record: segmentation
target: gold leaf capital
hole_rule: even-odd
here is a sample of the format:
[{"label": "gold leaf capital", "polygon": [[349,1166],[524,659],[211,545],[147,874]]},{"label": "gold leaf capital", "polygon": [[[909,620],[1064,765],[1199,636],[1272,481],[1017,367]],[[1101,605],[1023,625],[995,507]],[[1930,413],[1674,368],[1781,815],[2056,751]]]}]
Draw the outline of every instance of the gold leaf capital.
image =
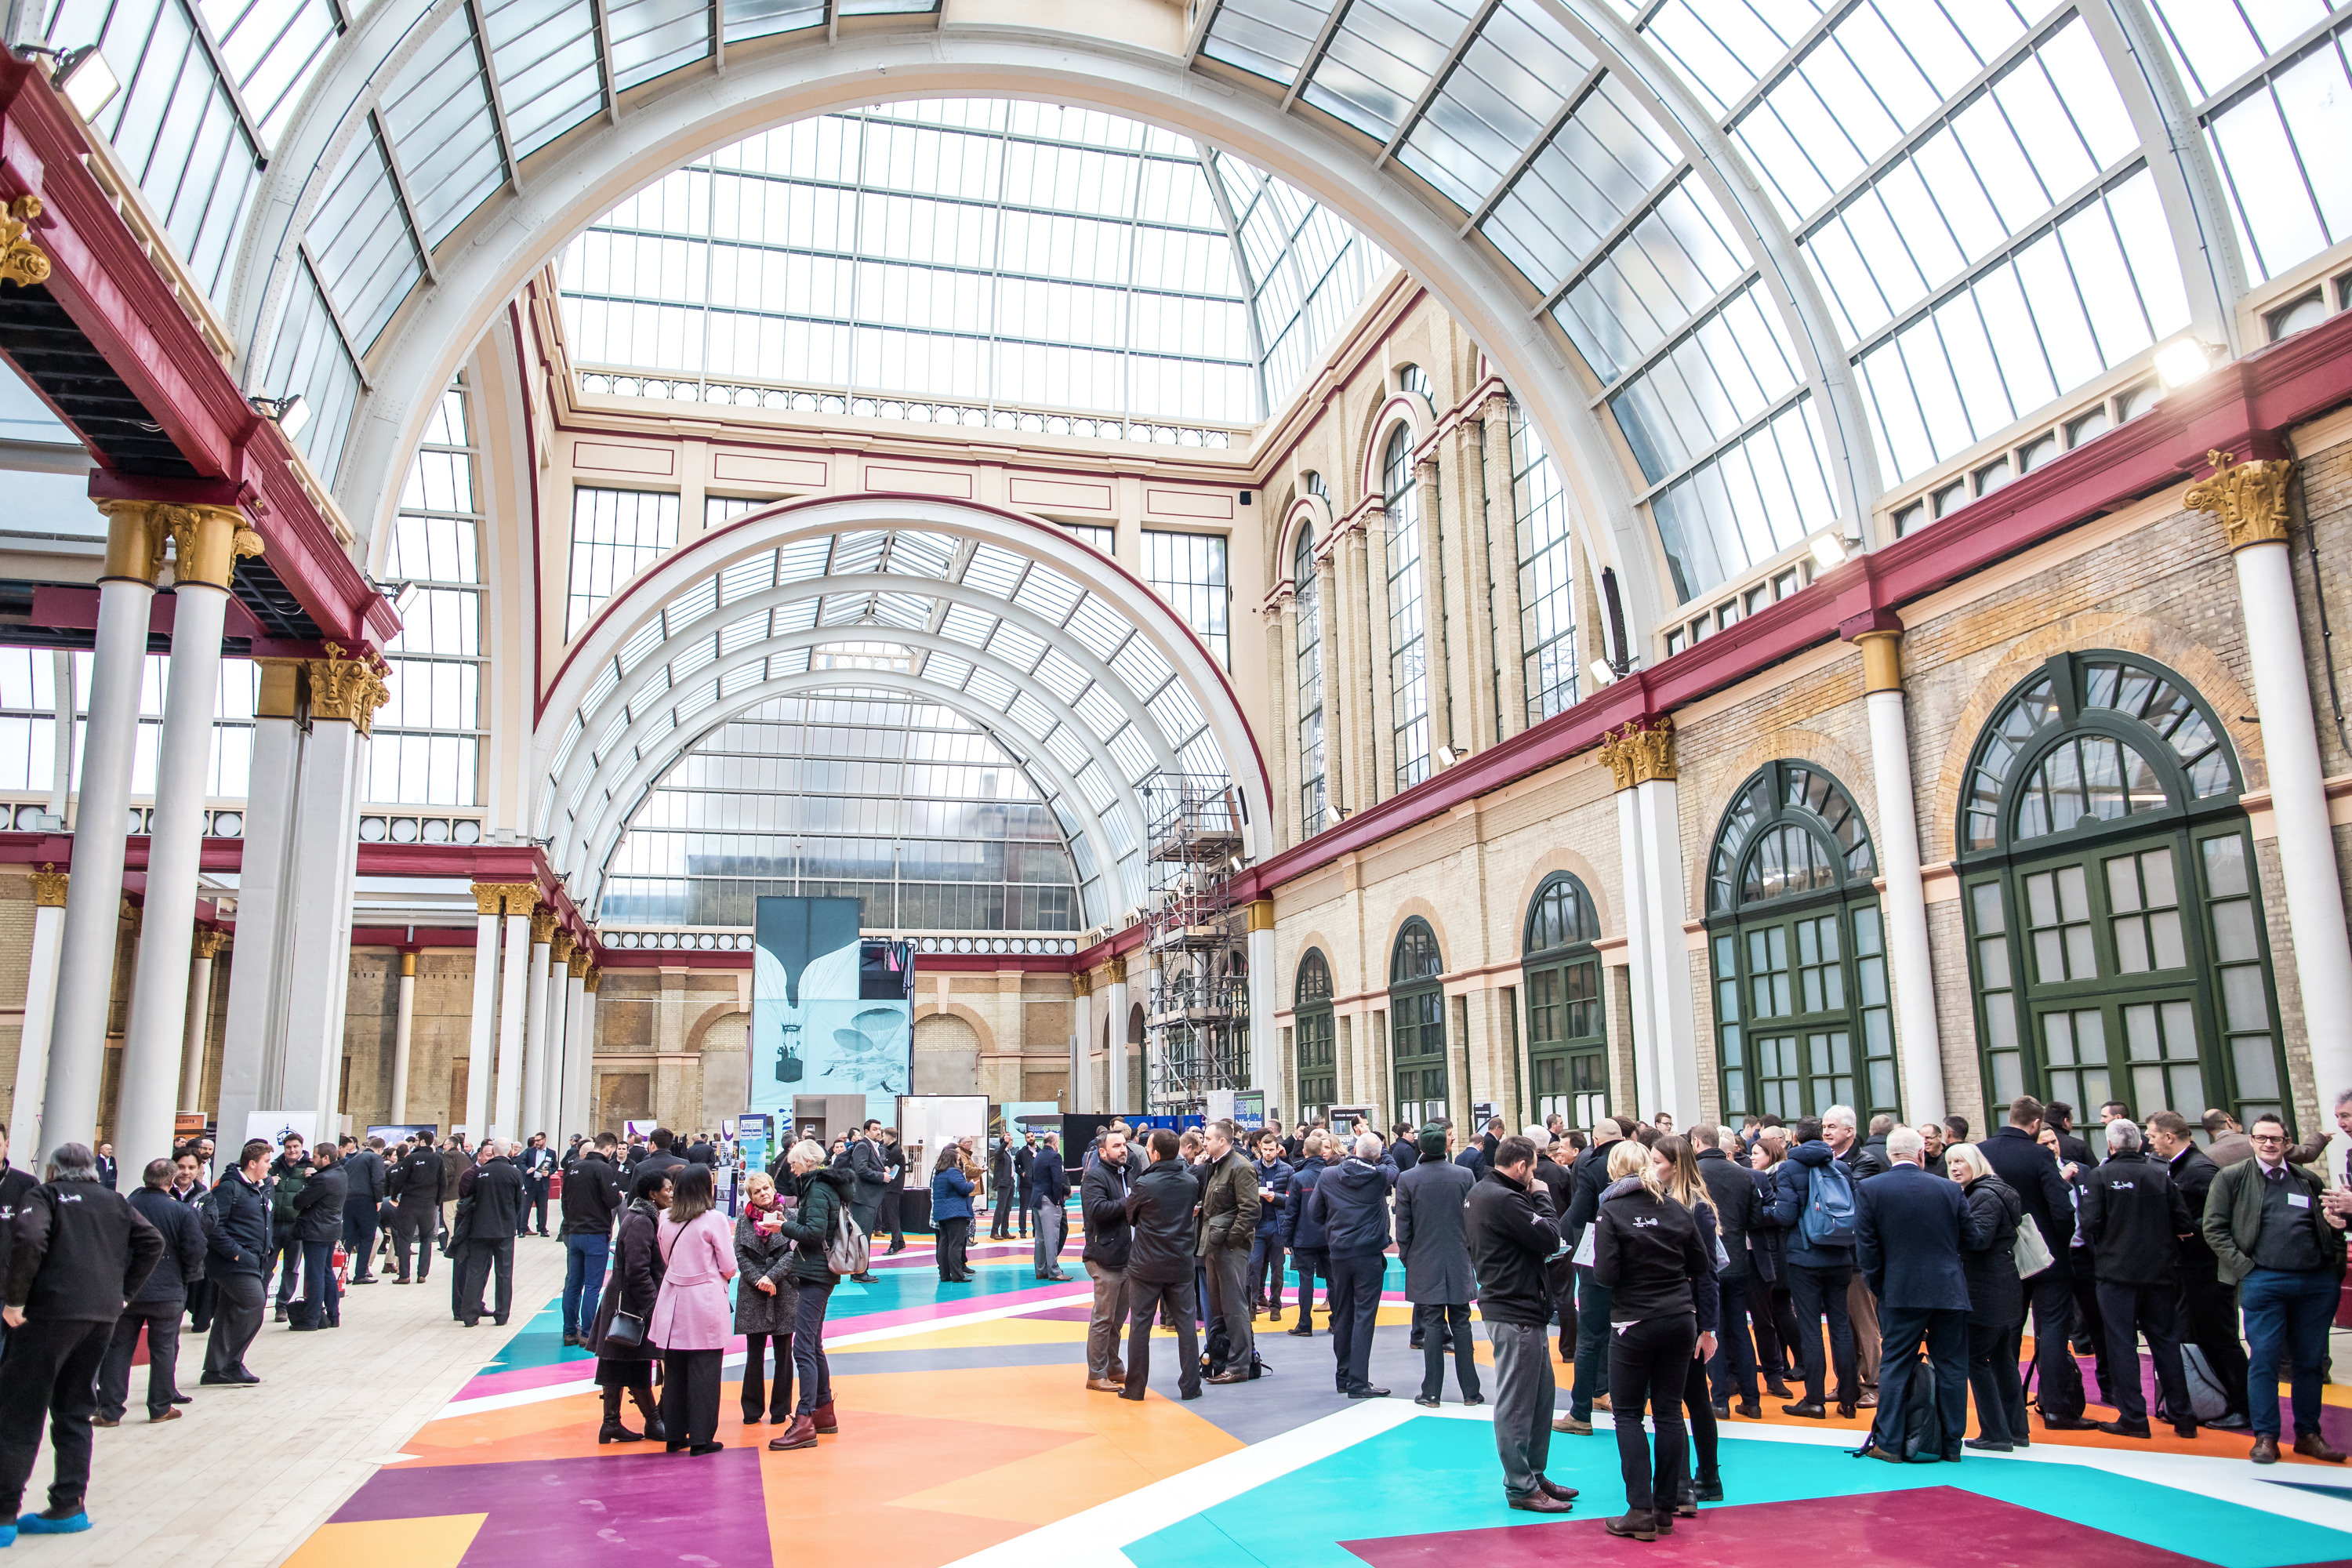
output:
[{"label": "gold leaf capital", "polygon": [[541,909],[531,916],[531,933],[533,945],[551,945],[558,918],[554,910],[551,909]]},{"label": "gold leaf capital", "polygon": [[0,208],[0,279],[28,287],[46,283],[52,272],[51,258],[30,237],[30,226],[45,210],[40,197],[27,194]]},{"label": "gold leaf capital", "polygon": [[1668,716],[1648,721],[1635,720],[1609,733],[1601,749],[1603,761],[1612,768],[1617,790],[1625,790],[1648,782],[1675,779],[1678,777],[1672,718]]},{"label": "gold leaf capital", "polygon": [[2182,498],[2186,508],[2216,514],[2224,528],[2232,552],[2258,544],[2286,540],[2288,522],[2285,493],[2297,466],[2292,458],[2238,460],[2231,452],[2215,449],[2207,454],[2214,475],[2188,488]]},{"label": "gold leaf capital", "polygon": [[362,736],[371,734],[373,713],[389,699],[389,689],[372,662],[345,658],[339,644],[329,642],[322,645],[328,658],[308,661],[312,717],[352,722]]},{"label": "gold leaf capital", "polygon": [[29,873],[37,907],[63,908],[67,901],[69,873],[58,871],[53,862],[47,862],[39,871]]}]

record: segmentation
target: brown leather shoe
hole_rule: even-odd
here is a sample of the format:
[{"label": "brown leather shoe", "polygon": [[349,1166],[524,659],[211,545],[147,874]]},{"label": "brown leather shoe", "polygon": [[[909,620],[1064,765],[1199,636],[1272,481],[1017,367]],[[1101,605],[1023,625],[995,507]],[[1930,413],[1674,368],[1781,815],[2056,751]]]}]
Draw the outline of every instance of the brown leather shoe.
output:
[{"label": "brown leather shoe", "polygon": [[2346,1462],[2346,1454],[2332,1447],[2319,1434],[2305,1434],[2297,1436],[2294,1445],[2294,1452],[2298,1455],[2314,1458],[2324,1462],[2339,1464]]},{"label": "brown leather shoe", "polygon": [[1249,1381],[1248,1375],[1245,1370],[1236,1368],[1216,1373],[1205,1378],[1206,1383],[1217,1384],[1228,1384],[1243,1383]]},{"label": "brown leather shoe", "polygon": [[834,1402],[829,1398],[815,1407],[813,1416],[814,1430],[821,1435],[836,1435],[839,1429]]},{"label": "brown leather shoe", "polygon": [[2276,1464],[2279,1459],[2279,1446],[2275,1436],[2265,1435],[2255,1436],[2250,1455],[2251,1462],[2260,1465]]},{"label": "brown leather shoe", "polygon": [[1588,1421],[1580,1420],[1569,1413],[1563,1413],[1555,1416],[1552,1422],[1552,1428],[1555,1432],[1571,1435],[1586,1436],[1593,1433],[1592,1425]]},{"label": "brown leather shoe", "polygon": [[150,1424],[180,1419],[184,1414],[179,1408],[167,1406],[163,1412],[151,1414]]},{"label": "brown leather shoe", "polygon": [[1122,1363],[1114,1361],[1107,1369],[1104,1375],[1110,1381],[1118,1384],[1123,1386],[1127,1377],[1127,1373]]},{"label": "brown leather shoe", "polygon": [[1122,1394],[1126,1391],[1124,1382],[1105,1377],[1087,1379],[1086,1387],[1090,1391],[1115,1394]]},{"label": "brown leather shoe", "polygon": [[768,1447],[771,1450],[782,1451],[816,1447],[817,1432],[812,1415],[797,1415],[783,1433],[769,1442]]}]

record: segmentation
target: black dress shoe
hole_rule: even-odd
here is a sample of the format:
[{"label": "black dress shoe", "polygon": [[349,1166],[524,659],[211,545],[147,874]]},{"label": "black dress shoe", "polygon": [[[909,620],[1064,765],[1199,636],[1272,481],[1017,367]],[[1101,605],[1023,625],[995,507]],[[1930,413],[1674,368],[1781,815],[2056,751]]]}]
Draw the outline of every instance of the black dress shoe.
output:
[{"label": "black dress shoe", "polygon": [[2120,1419],[2114,1421],[2096,1423],[2096,1429],[2108,1435],[2142,1440],[2151,1439],[2152,1434],[2151,1429],[2146,1422],[2134,1422]]},{"label": "black dress shoe", "polygon": [[1439,1408],[1442,1405],[1442,1400],[1436,1397],[1425,1395],[1416,1395],[1412,1402],[1417,1405],[1431,1408]]},{"label": "black dress shoe", "polygon": [[1731,1411],[1728,1402],[1718,1401],[1713,1404],[1713,1409],[1716,1418],[1719,1421],[1725,1421],[1729,1419]]},{"label": "black dress shoe", "polygon": [[1654,1519],[1650,1512],[1630,1512],[1605,1520],[1604,1528],[1610,1535],[1643,1542],[1654,1542],[1657,1534]]},{"label": "black dress shoe", "polygon": [[1465,1406],[1474,1407],[1483,1405],[1487,1402],[1484,1394],[1473,1393],[1464,1395],[1463,1403]]},{"label": "black dress shoe", "polygon": [[1725,1493],[1720,1479],[1700,1479],[1695,1483],[1694,1495],[1696,1500],[1702,1502],[1724,1500]]},{"label": "black dress shoe", "polygon": [[1760,1419],[1762,1415],[1760,1405],[1756,1400],[1748,1400],[1740,1403],[1736,1408],[1736,1413],[1740,1416],[1747,1419]]},{"label": "black dress shoe", "polygon": [[1825,1419],[1827,1414],[1823,1405],[1808,1401],[1781,1405],[1784,1415],[1801,1418],[1814,1420]]},{"label": "black dress shoe", "polygon": [[1313,1337],[1314,1330],[1310,1322],[1302,1321],[1284,1331],[1291,1337]]},{"label": "black dress shoe", "polygon": [[1981,1437],[1964,1439],[1963,1445],[1965,1448],[1984,1452],[2005,1453],[2013,1451],[2013,1445],[2007,1440]]},{"label": "black dress shoe", "polygon": [[2098,1429],[2098,1424],[2080,1416],[2051,1416],[2046,1415],[2042,1418],[2045,1429],[2056,1431],[2090,1431]]},{"label": "black dress shoe", "polygon": [[1374,1387],[1367,1384],[1351,1388],[1346,1391],[1347,1396],[1352,1399],[1380,1398],[1389,1396],[1389,1389]]}]

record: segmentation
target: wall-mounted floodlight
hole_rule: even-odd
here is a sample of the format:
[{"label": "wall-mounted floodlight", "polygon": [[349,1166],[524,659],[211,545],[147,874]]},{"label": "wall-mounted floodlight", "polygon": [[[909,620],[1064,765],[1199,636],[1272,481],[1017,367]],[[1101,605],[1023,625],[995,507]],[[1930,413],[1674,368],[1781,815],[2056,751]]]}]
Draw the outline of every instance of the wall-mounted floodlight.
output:
[{"label": "wall-mounted floodlight", "polygon": [[47,56],[52,59],[51,77],[52,83],[85,122],[93,120],[120,91],[120,82],[95,43],[63,51],[37,45],[18,46],[21,54]]},{"label": "wall-mounted floodlight", "polygon": [[2226,355],[2223,350],[2184,334],[2170,340],[2157,350],[2154,360],[2158,374],[2168,390],[2174,390],[2199,380]]},{"label": "wall-mounted floodlight", "polygon": [[290,439],[298,436],[310,421],[311,410],[304,395],[298,393],[282,398],[256,395],[249,400],[256,409],[278,425],[283,434]]},{"label": "wall-mounted floodlight", "polygon": [[1825,571],[1841,564],[1847,559],[1846,547],[1837,536],[1824,533],[1814,537],[1810,542],[1810,550],[1818,566]]},{"label": "wall-mounted floodlight", "polygon": [[1589,664],[1589,673],[1597,690],[1613,683],[1618,678],[1618,673],[1606,659],[1595,658]]}]

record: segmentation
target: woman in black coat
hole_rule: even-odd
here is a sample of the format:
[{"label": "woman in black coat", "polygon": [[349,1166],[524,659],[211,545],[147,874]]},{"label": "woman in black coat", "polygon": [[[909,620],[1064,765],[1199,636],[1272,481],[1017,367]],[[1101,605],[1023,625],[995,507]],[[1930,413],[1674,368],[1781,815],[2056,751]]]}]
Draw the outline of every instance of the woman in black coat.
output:
[{"label": "woman in black coat", "polygon": [[[1718,1304],[1712,1247],[1705,1245],[1694,1211],[1668,1196],[1650,1151],[1630,1138],[1612,1146],[1607,1169],[1612,1184],[1603,1194],[1594,1226],[1594,1276],[1611,1292],[1610,1389],[1629,1512],[1603,1521],[1608,1533],[1647,1542],[1673,1530],[1687,1439],[1683,1400],[1693,1357],[1711,1354]],[[1641,1422],[1646,1407],[1654,1429],[1654,1452]]]},{"label": "woman in black coat", "polygon": [[[651,1370],[663,1352],[641,1333],[635,1344],[613,1342],[609,1332],[617,1313],[627,1312],[642,1326],[651,1321],[665,1270],[657,1241],[658,1219],[670,1204],[671,1189],[664,1169],[642,1170],[631,1180],[630,1199],[619,1216],[611,1272],[593,1326],[583,1343],[597,1355],[596,1382],[603,1394],[604,1416],[599,1443],[635,1442],[644,1437],[667,1441],[652,1393]],[[625,1390],[646,1423],[643,1434],[627,1430],[620,1422],[621,1398]]]},{"label": "woman in black coat", "polygon": [[2030,1442],[2019,1366],[2027,1296],[2012,1254],[2022,1211],[2022,1198],[1992,1170],[1973,1143],[1958,1143],[1946,1150],[1947,1174],[1962,1184],[1974,1228],[1990,1228],[1990,1237],[1982,1247],[1964,1247],[1961,1262],[1970,1298],[1969,1378],[1977,1406],[1980,1436],[1966,1440],[1966,1447],[2005,1453]]}]

